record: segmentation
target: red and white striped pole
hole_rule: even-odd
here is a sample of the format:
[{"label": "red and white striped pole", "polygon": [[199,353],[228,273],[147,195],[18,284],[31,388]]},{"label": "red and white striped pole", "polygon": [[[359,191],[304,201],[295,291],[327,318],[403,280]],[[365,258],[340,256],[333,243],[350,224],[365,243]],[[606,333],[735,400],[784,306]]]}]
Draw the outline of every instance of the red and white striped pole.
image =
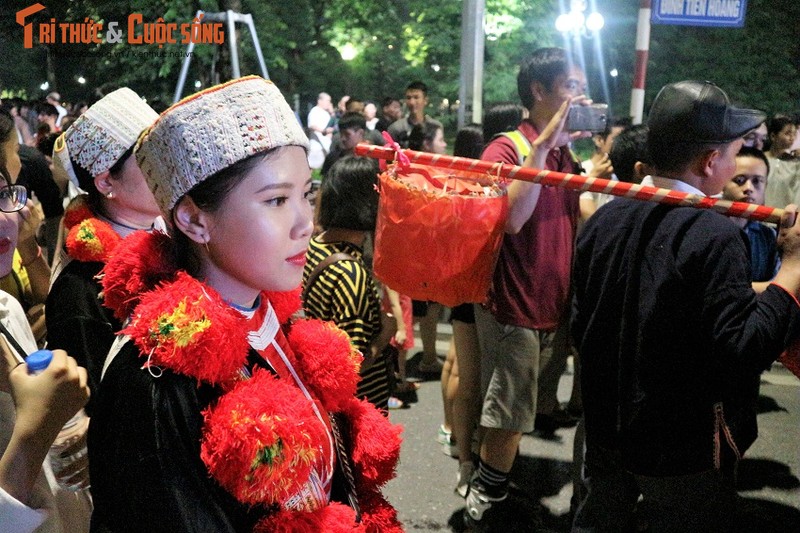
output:
[{"label": "red and white striped pole", "polygon": [[630,114],[634,125],[642,123],[645,94],[645,82],[649,49],[650,33],[651,0],[641,0],[638,18],[636,41],[636,60],[630,106]]}]

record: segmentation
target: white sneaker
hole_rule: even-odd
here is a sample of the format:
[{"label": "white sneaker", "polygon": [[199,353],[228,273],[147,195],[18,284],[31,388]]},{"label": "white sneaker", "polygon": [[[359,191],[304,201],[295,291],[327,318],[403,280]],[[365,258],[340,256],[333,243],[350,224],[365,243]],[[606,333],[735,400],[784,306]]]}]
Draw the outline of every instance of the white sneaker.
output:
[{"label": "white sneaker", "polygon": [[452,432],[448,430],[442,425],[439,426],[436,438],[436,442],[439,443],[444,454],[454,458],[458,458],[458,448],[452,436]]},{"label": "white sneaker", "polygon": [[452,434],[451,430],[446,429],[444,425],[440,425],[437,434],[436,438],[436,442],[443,445],[445,444],[449,444],[451,440]]},{"label": "white sneaker", "polygon": [[471,461],[466,462],[459,463],[459,470],[457,476],[457,484],[455,490],[456,493],[463,498],[466,498],[468,493],[471,479],[475,471],[475,464]]},{"label": "white sneaker", "polygon": [[465,521],[468,525],[480,522],[486,512],[491,508],[494,503],[505,500],[508,494],[506,493],[499,497],[493,497],[484,492],[480,483],[472,483],[469,488],[469,491],[466,498]]}]

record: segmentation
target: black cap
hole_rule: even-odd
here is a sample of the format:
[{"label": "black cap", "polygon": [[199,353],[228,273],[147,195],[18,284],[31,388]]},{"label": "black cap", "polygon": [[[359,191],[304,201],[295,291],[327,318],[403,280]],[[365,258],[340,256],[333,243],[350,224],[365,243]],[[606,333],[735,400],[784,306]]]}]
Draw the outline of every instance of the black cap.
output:
[{"label": "black cap", "polygon": [[662,142],[681,143],[727,143],[743,136],[749,131],[759,126],[766,118],[766,113],[756,110],[736,108],[732,105],[726,93],[713,83],[700,81],[681,81],[663,87],[653,103],[648,117],[649,139]]}]

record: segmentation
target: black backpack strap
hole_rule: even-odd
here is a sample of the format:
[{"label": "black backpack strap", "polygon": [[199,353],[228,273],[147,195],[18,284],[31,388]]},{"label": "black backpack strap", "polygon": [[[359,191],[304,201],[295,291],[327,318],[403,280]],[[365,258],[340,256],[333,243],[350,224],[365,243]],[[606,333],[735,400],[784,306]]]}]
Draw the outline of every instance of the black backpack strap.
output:
[{"label": "black backpack strap", "polygon": [[337,252],[328,256],[324,259],[313,269],[304,286],[302,293],[302,299],[305,301],[310,290],[324,270],[329,266],[340,261],[357,261],[357,259],[351,255],[345,252]]}]

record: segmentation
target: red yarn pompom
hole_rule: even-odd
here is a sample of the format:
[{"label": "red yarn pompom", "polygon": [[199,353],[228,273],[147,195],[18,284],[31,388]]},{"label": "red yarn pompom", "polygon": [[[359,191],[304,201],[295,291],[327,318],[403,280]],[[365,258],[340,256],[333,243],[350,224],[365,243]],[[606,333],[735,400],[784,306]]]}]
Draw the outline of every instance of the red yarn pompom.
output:
[{"label": "red yarn pompom", "polygon": [[82,221],[95,216],[95,215],[89,207],[86,200],[89,195],[83,194],[75,197],[69,204],[65,210],[63,217],[63,221],[64,227],[68,230]]},{"label": "red yarn pompom", "polygon": [[371,533],[401,533],[405,530],[398,519],[396,510],[380,493],[372,492],[362,497],[359,497],[359,503],[361,510],[361,520],[366,532]]},{"label": "red yarn pompom", "polygon": [[329,411],[337,411],[356,394],[356,388],[360,377],[358,373],[362,357],[352,346],[348,335],[331,322],[326,322],[316,319],[295,320],[288,334],[288,340],[294,351],[302,375],[306,384]]},{"label": "red yarn pompom", "polygon": [[295,289],[290,291],[274,292],[264,292],[272,305],[280,324],[285,324],[294,315],[302,309],[301,292],[301,285]]},{"label": "red yarn pompom", "polygon": [[346,416],[349,422],[351,449],[351,456],[356,476],[356,481],[360,492],[374,490],[383,485],[395,476],[395,471],[400,453],[402,427],[391,423],[375,406],[366,401],[354,399],[346,403],[342,411]]},{"label": "red yarn pompom", "polygon": [[282,506],[303,487],[324,446],[328,445],[325,427],[317,418],[310,402],[293,384],[277,379],[269,371],[257,369],[251,379],[239,382],[234,389],[220,398],[217,405],[204,411],[205,423],[203,441],[201,445],[201,458],[214,478],[239,501],[246,504],[277,504]]},{"label": "red yarn pompom", "polygon": [[322,508],[311,512],[297,511],[280,511],[260,521],[254,529],[254,533],[363,533],[365,530],[363,526],[355,523],[355,514],[352,508],[337,502],[333,502]]},{"label": "red yarn pompom", "polygon": [[155,288],[159,282],[173,279],[177,270],[173,257],[173,243],[167,234],[156,231],[149,233],[145,231],[136,231],[127,237],[115,248],[102,272],[101,281],[103,289],[104,305],[112,310],[118,320],[123,321],[131,315],[142,294]]},{"label": "red yarn pompom", "polygon": [[110,254],[122,240],[109,224],[96,218],[87,218],[72,226],[69,231],[65,243],[69,256],[79,261],[86,262],[105,262]]},{"label": "red yarn pompom", "polygon": [[146,364],[166,367],[178,373],[190,376],[200,381],[216,385],[232,380],[245,363],[249,348],[247,337],[247,324],[242,315],[225,303],[214,290],[181,271],[174,282],[162,286],[147,294],[136,308],[131,323],[121,332],[131,337],[144,356],[150,356]]}]

